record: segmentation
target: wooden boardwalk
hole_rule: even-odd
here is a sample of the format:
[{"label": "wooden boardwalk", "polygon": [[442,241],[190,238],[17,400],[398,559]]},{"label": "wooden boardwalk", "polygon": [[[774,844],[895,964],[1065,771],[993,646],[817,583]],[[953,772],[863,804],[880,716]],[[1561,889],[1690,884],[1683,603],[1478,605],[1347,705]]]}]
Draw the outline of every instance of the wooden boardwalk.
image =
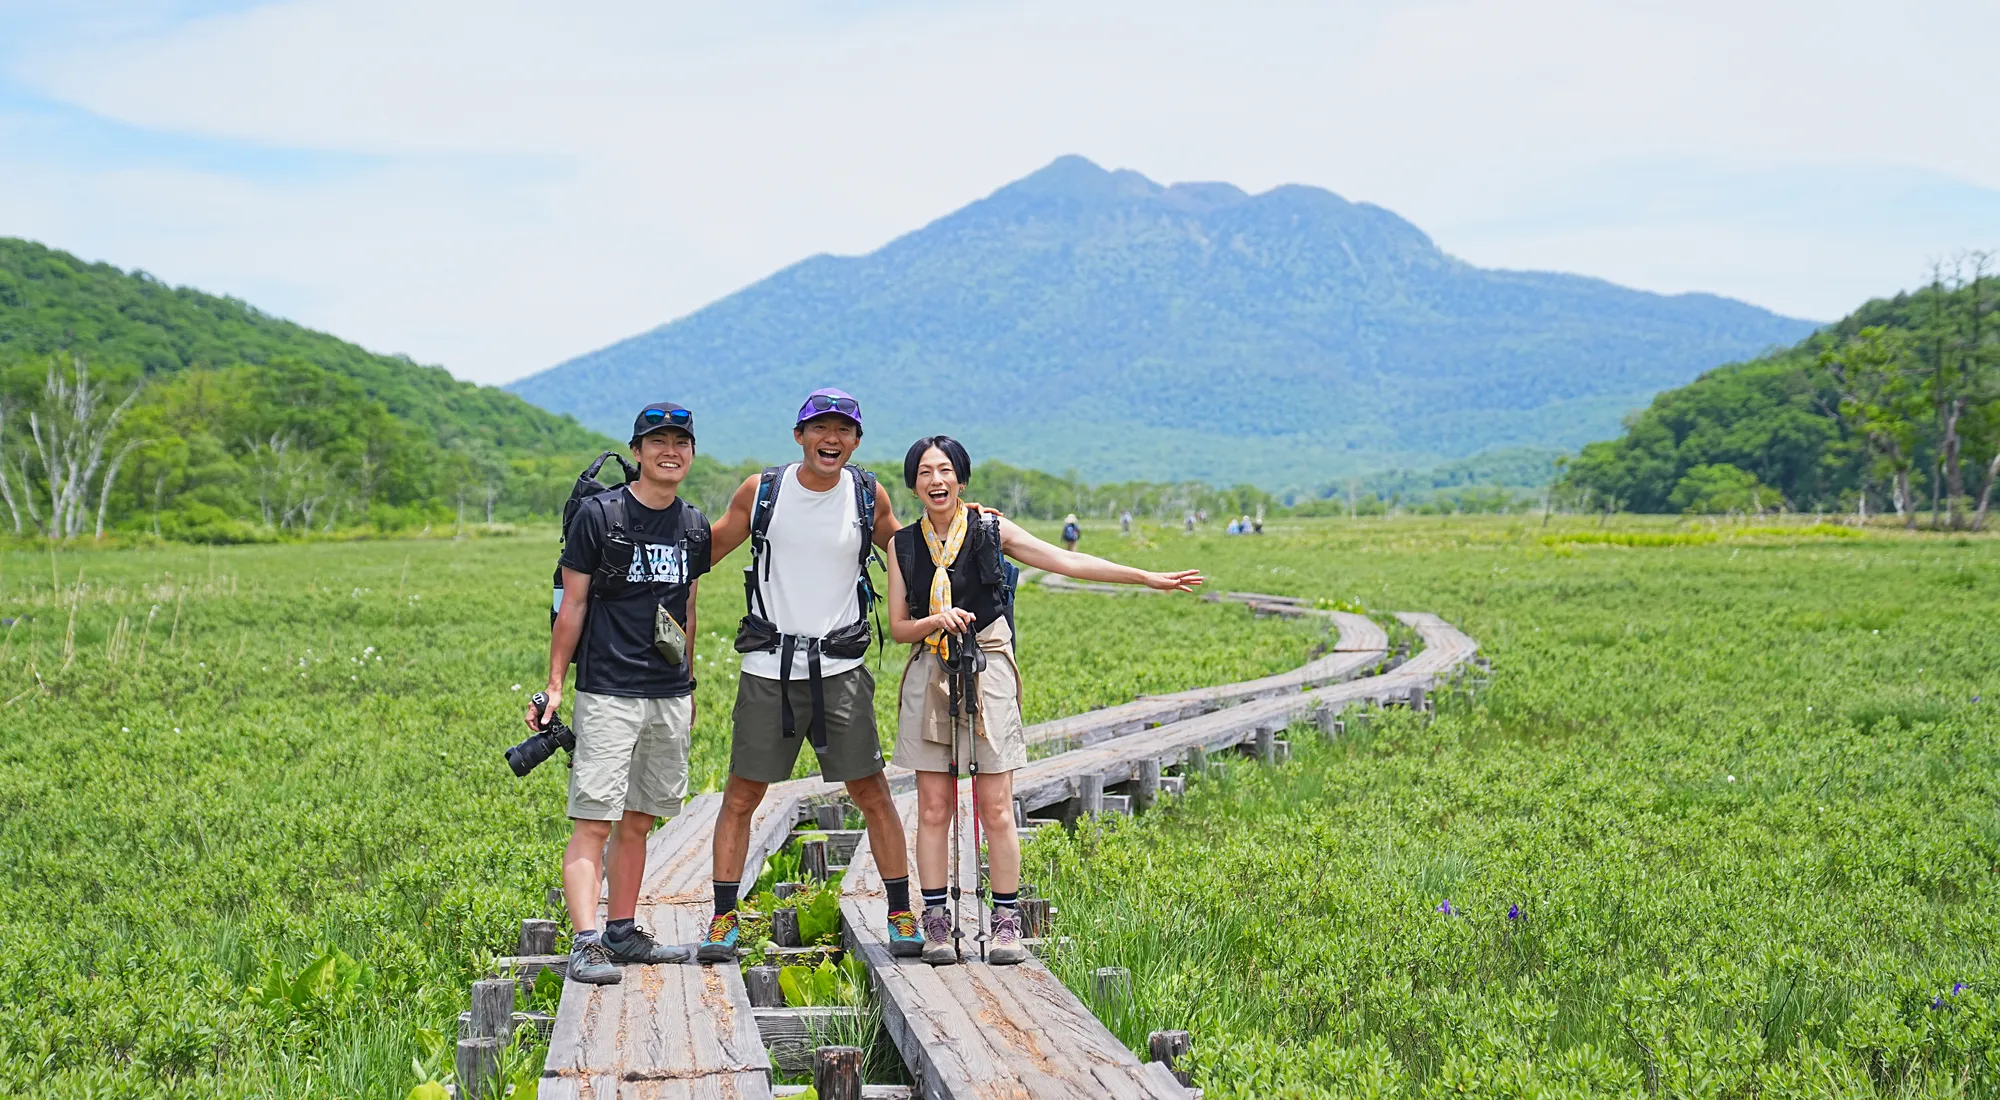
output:
[{"label": "wooden boardwalk", "polygon": [[[888,955],[881,883],[865,837],[853,856],[842,893],[848,947],[867,964],[887,1030],[918,1083],[913,1095],[944,1098],[1058,1097],[1181,1098],[1188,1095],[1164,1066],[1141,1062],[1037,960],[1011,968],[974,965],[938,968]],[[1151,764],[1180,764],[1192,748],[1218,749],[1255,739],[1259,733],[1357,701],[1403,701],[1411,687],[1427,688],[1477,649],[1469,639],[1432,615],[1400,615],[1424,637],[1425,650],[1391,673],[1359,680],[1350,679],[1383,662],[1388,639],[1379,626],[1362,616],[1317,610],[1285,598],[1229,594],[1259,611],[1325,617],[1340,635],[1333,649],[1297,670],[1252,681],[1147,698],[1030,727],[1030,741],[1066,747],[1016,773],[1016,798],[1029,811],[1080,797],[1083,791],[1158,774]],[[767,1055],[739,968],[689,965],[626,967],[624,983],[605,988],[565,982],[539,1096],[566,1100],[758,1100],[773,1096]],[[710,845],[720,795],[692,798],[682,815],[652,834],[638,917],[662,941],[694,945],[710,914]],[[752,881],[811,805],[840,799],[843,787],[809,778],[773,785],[755,821],[743,879]],[[915,805],[912,773],[892,767],[888,773],[913,842]],[[969,880],[978,862],[974,856],[960,860]]]}]

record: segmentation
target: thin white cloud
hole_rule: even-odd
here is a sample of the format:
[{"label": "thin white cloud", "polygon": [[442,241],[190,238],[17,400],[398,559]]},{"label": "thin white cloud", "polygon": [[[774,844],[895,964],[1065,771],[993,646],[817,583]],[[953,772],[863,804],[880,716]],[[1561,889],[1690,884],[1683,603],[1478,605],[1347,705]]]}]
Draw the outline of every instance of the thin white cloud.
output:
[{"label": "thin white cloud", "polygon": [[[1843,313],[1861,285],[1885,291],[1913,279],[1942,234],[1905,211],[1850,202],[1852,223],[1804,230],[1722,196],[1704,201],[1698,232],[1636,200],[1609,224],[1565,224],[1546,199],[1601,180],[1643,197],[1649,185],[1620,168],[1641,161],[1758,178],[1825,164],[1828,188],[1880,166],[1908,166],[1986,189],[2000,188],[2000,144],[1971,140],[1979,101],[1938,74],[1979,72],[1979,44],[2000,36],[2000,7],[1975,2],[1886,9],[1876,3],[1461,1],[1413,4],[981,3],[885,7],[480,3],[463,0],[307,0],[17,57],[14,75],[53,98],[135,127],[265,148],[326,150],[375,158],[329,185],[141,163],[105,180],[29,148],[0,151],[0,209],[32,211],[0,225],[216,287],[290,286],[302,320],[487,381],[512,377],[661,322],[813,251],[863,252],[1067,151],[1165,179],[1226,179],[1252,189],[1303,181],[1391,207],[1473,261],[1580,270],[1662,290],[1710,289],[1816,317]],[[100,202],[119,202],[118,233],[96,226]],[[1843,251],[1850,229],[1872,243]]]}]

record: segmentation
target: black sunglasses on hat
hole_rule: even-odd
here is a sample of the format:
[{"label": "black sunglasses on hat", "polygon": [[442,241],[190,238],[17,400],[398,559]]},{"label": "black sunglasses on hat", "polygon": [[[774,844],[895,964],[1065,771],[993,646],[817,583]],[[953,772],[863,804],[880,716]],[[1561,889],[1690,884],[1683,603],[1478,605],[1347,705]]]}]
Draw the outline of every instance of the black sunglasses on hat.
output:
[{"label": "black sunglasses on hat", "polygon": [[694,435],[692,425],[692,411],[671,402],[656,402],[643,408],[635,419],[632,438],[634,444],[641,437],[666,428],[676,428],[686,432],[692,441]]}]

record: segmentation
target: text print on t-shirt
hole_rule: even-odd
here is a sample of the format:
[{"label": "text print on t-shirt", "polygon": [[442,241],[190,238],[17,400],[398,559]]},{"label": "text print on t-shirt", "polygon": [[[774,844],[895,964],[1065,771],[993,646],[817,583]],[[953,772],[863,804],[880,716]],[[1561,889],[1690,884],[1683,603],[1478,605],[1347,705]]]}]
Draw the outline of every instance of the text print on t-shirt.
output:
[{"label": "text print on t-shirt", "polygon": [[682,583],[687,580],[687,550],[684,542],[670,545],[645,543],[637,544],[625,580],[634,583]]}]

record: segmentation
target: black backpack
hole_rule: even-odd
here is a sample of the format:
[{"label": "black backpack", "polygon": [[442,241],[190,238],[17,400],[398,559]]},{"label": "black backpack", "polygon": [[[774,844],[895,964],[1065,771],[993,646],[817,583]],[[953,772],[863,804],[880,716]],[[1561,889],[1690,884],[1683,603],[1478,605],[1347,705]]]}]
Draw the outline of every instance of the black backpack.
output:
[{"label": "black backpack", "polygon": [[[638,469],[614,451],[602,452],[580,475],[563,507],[560,541],[566,544],[573,520],[588,500],[599,497],[608,521],[607,542],[630,542],[625,523],[624,488],[638,480]],[[685,531],[692,575],[698,576],[707,571],[710,548],[708,525],[686,524]],[[625,480],[618,485],[608,487],[597,479],[605,461],[616,458]],[[551,627],[559,613],[563,596],[562,567],[558,563],[552,578]],[[602,559],[592,584],[610,575]]]}]

